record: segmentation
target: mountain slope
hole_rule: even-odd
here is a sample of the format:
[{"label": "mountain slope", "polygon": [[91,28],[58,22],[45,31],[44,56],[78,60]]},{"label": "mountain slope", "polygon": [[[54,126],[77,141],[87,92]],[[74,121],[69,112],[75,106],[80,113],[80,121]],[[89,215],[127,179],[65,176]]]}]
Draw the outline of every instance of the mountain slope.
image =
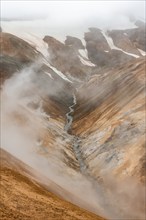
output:
[{"label": "mountain slope", "polygon": [[[117,175],[120,170],[119,174],[122,175],[122,165],[123,167],[123,176],[139,176],[140,180],[144,182],[145,180],[145,175],[142,170],[145,163],[141,164],[141,160],[145,153],[144,150],[145,122],[145,72],[144,68],[146,64],[144,59],[138,59],[136,63],[132,61],[116,69],[107,71],[101,75],[95,76],[89,80],[89,82],[82,86],[77,93],[77,104],[75,107],[73,127],[73,133],[82,137],[83,137],[82,146],[83,155],[89,166],[90,172],[94,171],[94,175],[98,175],[98,169],[100,173],[103,166],[103,170],[110,169],[110,173],[114,168]],[[129,161],[133,150],[134,153],[134,149],[136,150],[135,154],[137,154],[137,160]],[[139,168],[139,174],[134,172]],[[90,167],[90,160],[91,162],[91,170]],[[100,171],[98,168],[100,165]],[[102,167],[100,164],[101,160]],[[142,166],[140,170],[140,166]]]},{"label": "mountain slope", "polygon": [[[60,219],[69,220],[73,219],[78,220],[101,220],[104,218],[101,218],[63,200],[63,199],[59,198],[32,179],[33,174],[30,172],[30,168],[24,164],[23,165],[15,158],[11,155],[2,150],[1,151],[1,194],[0,192],[1,198],[1,211],[0,218],[4,220],[12,219],[34,219],[39,220],[44,219],[49,220]],[[29,176],[29,179],[26,175],[26,172]]]},{"label": "mountain slope", "polygon": [[[108,219],[145,219],[145,200],[144,196],[145,188],[145,153],[144,149],[145,139],[145,60],[143,40],[145,36],[141,26],[135,29],[106,31],[95,28],[89,28],[89,32],[85,32],[85,46],[79,38],[67,36],[64,43],[50,36],[46,36],[42,39],[30,36],[19,38],[9,33],[2,33],[0,42],[2,46],[1,62],[2,66],[1,99],[2,103],[1,114],[1,125],[2,147],[30,167],[28,168],[21,162],[2,151],[2,174],[4,178],[3,187],[4,197],[3,210],[11,208],[15,213],[15,208],[21,206],[15,203],[16,194],[22,206],[21,214],[26,220],[29,214],[25,204],[29,202],[36,208],[31,210],[30,219],[36,212],[40,218],[45,219],[49,209],[44,209],[41,200],[46,208],[48,201],[41,191],[46,189],[66,200],[98,215],[104,216]],[[50,200],[52,210],[51,214],[55,218],[65,218],[65,214],[61,214],[60,209],[58,210],[59,214],[55,215],[56,207],[61,207],[57,201]],[[36,198],[34,191],[41,192]],[[12,200],[8,200],[8,194],[12,195]],[[75,211],[73,219],[78,219]],[[39,189],[34,186],[37,180]],[[64,207],[66,215],[71,216]],[[42,212],[37,211],[38,206]],[[87,218],[83,214],[83,219]]]}]

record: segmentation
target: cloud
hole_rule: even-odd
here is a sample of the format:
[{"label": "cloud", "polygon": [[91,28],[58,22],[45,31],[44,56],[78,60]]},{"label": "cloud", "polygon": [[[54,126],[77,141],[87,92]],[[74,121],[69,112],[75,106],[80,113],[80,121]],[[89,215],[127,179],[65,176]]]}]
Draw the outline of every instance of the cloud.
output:
[{"label": "cloud", "polygon": [[84,36],[84,32],[88,30],[89,27],[97,27],[103,29],[122,29],[135,28],[134,24],[129,20],[129,16],[144,19],[145,11],[144,12],[145,1],[6,1],[2,0],[1,5],[1,17],[12,20],[10,22],[2,21],[1,24],[3,31],[6,32],[11,33],[20,37],[24,37],[26,33],[35,35],[35,36],[43,38],[46,34],[54,37],[63,42],[67,35],[75,36],[83,40]]},{"label": "cloud", "polygon": [[92,17],[93,18],[103,15],[107,17],[111,16],[114,14],[120,14],[118,13],[127,14],[131,14],[135,16],[141,16],[143,19],[145,14],[144,10],[145,2],[146,1],[10,1],[2,0],[1,5],[2,7],[1,12],[2,10],[2,14],[1,16],[5,18],[27,18],[25,19],[31,18],[29,19],[36,18],[45,18],[47,17],[52,20],[53,19],[57,22],[64,23],[73,22],[77,22],[75,21],[81,22],[84,20]]}]

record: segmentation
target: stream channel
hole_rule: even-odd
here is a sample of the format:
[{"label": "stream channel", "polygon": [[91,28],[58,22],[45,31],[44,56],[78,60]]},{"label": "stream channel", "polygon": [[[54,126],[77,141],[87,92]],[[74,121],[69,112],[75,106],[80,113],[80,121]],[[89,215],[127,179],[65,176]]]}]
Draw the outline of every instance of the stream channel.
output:
[{"label": "stream channel", "polygon": [[67,119],[66,121],[65,128],[64,128],[67,133],[72,136],[73,136],[73,150],[75,154],[75,156],[79,164],[80,169],[81,173],[86,174],[87,170],[87,167],[84,161],[83,156],[81,150],[81,140],[78,136],[70,134],[70,132],[68,131],[70,131],[72,126],[73,120],[74,107],[76,106],[77,102],[75,94],[73,94],[73,104],[69,107],[69,111],[66,115],[66,119]]}]

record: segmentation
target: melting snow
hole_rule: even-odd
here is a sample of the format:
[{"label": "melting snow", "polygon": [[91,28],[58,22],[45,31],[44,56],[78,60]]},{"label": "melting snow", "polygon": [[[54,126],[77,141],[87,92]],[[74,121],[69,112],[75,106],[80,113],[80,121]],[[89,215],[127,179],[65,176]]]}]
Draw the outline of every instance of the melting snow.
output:
[{"label": "melting snow", "polygon": [[78,56],[82,64],[83,64],[87,66],[94,66],[96,65],[90,62],[92,61],[86,60],[81,56],[80,55]]},{"label": "melting snow", "polygon": [[87,50],[85,49],[80,49],[78,50],[82,57],[87,58],[85,59],[89,59],[87,54]]},{"label": "melting snow", "polygon": [[85,60],[82,56],[78,55],[79,59],[80,59],[81,63],[87,66],[92,66],[92,67],[96,65],[94,64],[90,61],[89,60]]},{"label": "melting snow", "polygon": [[110,51],[104,50],[104,52],[108,53]]},{"label": "melting snow", "polygon": [[34,47],[36,48],[36,50],[40,52],[44,57],[48,58],[49,56],[48,47],[47,43],[44,42],[43,39],[42,39],[39,37],[32,34],[31,34],[25,33],[27,34],[22,34],[24,35],[19,37],[22,37],[20,38],[26,41]]},{"label": "melting snow", "polygon": [[141,53],[142,56],[146,56],[146,52],[140,49],[137,50]]},{"label": "melting snow", "polygon": [[44,59],[45,62],[44,63],[48,66],[58,75],[63,79],[71,83],[73,82],[67,78],[62,72],[58,70],[54,67],[48,62],[45,60]]},{"label": "melting snow", "polygon": [[56,67],[51,66],[52,69],[63,79],[71,83],[73,82],[67,78],[63,73],[55,68]]},{"label": "melting snow", "polygon": [[115,46],[113,41],[111,37],[110,37],[103,31],[101,31],[101,32],[107,41],[108,44],[111,49],[113,49],[121,51],[126,54],[132,56],[136,58],[137,58],[141,57],[135,54],[129,53],[125,51],[120,48],[119,48],[116,46]]},{"label": "melting snow", "polygon": [[45,43],[41,37],[37,36],[27,32],[22,32],[24,31],[19,32],[19,31],[14,29],[14,30],[9,29],[11,30],[7,32],[10,33],[22,39],[28,43],[32,46],[38,51],[45,57],[47,57],[45,58],[49,57],[48,47],[47,43]]}]

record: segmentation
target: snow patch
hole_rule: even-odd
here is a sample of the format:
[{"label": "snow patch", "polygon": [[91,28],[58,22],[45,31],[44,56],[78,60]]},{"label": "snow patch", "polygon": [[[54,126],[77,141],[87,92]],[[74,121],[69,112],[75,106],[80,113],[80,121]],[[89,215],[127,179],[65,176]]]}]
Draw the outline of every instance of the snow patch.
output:
[{"label": "snow patch", "polygon": [[101,32],[105,38],[108,44],[111,49],[112,51],[112,49],[121,51],[126,54],[130,56],[132,56],[136,58],[137,58],[141,57],[135,54],[129,53],[118,47],[114,45],[114,43],[111,37],[110,37],[105,33],[107,32],[102,31]]},{"label": "snow patch", "polygon": [[78,50],[81,56],[87,59],[90,59],[88,57],[87,50],[85,49],[80,49]]},{"label": "snow patch", "polygon": [[48,44],[45,42],[39,37],[32,34],[29,34],[27,33],[22,36],[20,36],[21,38],[22,39],[29,43],[31,45],[36,48],[36,50],[40,52],[44,57],[48,58],[49,56],[48,48]]},{"label": "snow patch", "polygon": [[28,43],[37,50],[36,52],[36,54],[38,50],[45,58],[49,58],[48,45],[46,42],[44,42],[42,38],[38,36],[34,35],[30,33],[23,32],[11,31],[7,31],[10,33],[14,35],[27,42]]},{"label": "snow patch", "polygon": [[95,67],[95,63],[94,65],[91,61],[88,60],[85,60],[82,56],[78,55],[78,56],[80,60],[83,65]]},{"label": "snow patch", "polygon": [[[12,34],[22,39],[28,43],[32,46],[37,50],[36,52],[36,54],[38,50],[44,57],[48,58],[49,56],[48,47],[47,43],[44,42],[42,38],[36,35],[29,33],[31,32],[18,31],[16,27],[16,31],[14,26],[14,30],[12,29],[11,31],[11,28],[7,30],[7,29],[6,27],[6,31],[4,27],[4,31]],[[11,23],[10,21],[9,23]]]},{"label": "snow patch", "polygon": [[146,52],[140,49],[137,50],[141,53],[142,56],[146,56]]},{"label": "snow patch", "polygon": [[66,81],[67,81],[71,83],[74,83],[66,77],[62,72],[58,70],[48,62],[45,60],[44,59],[44,63],[49,67],[58,75],[63,79]]}]

